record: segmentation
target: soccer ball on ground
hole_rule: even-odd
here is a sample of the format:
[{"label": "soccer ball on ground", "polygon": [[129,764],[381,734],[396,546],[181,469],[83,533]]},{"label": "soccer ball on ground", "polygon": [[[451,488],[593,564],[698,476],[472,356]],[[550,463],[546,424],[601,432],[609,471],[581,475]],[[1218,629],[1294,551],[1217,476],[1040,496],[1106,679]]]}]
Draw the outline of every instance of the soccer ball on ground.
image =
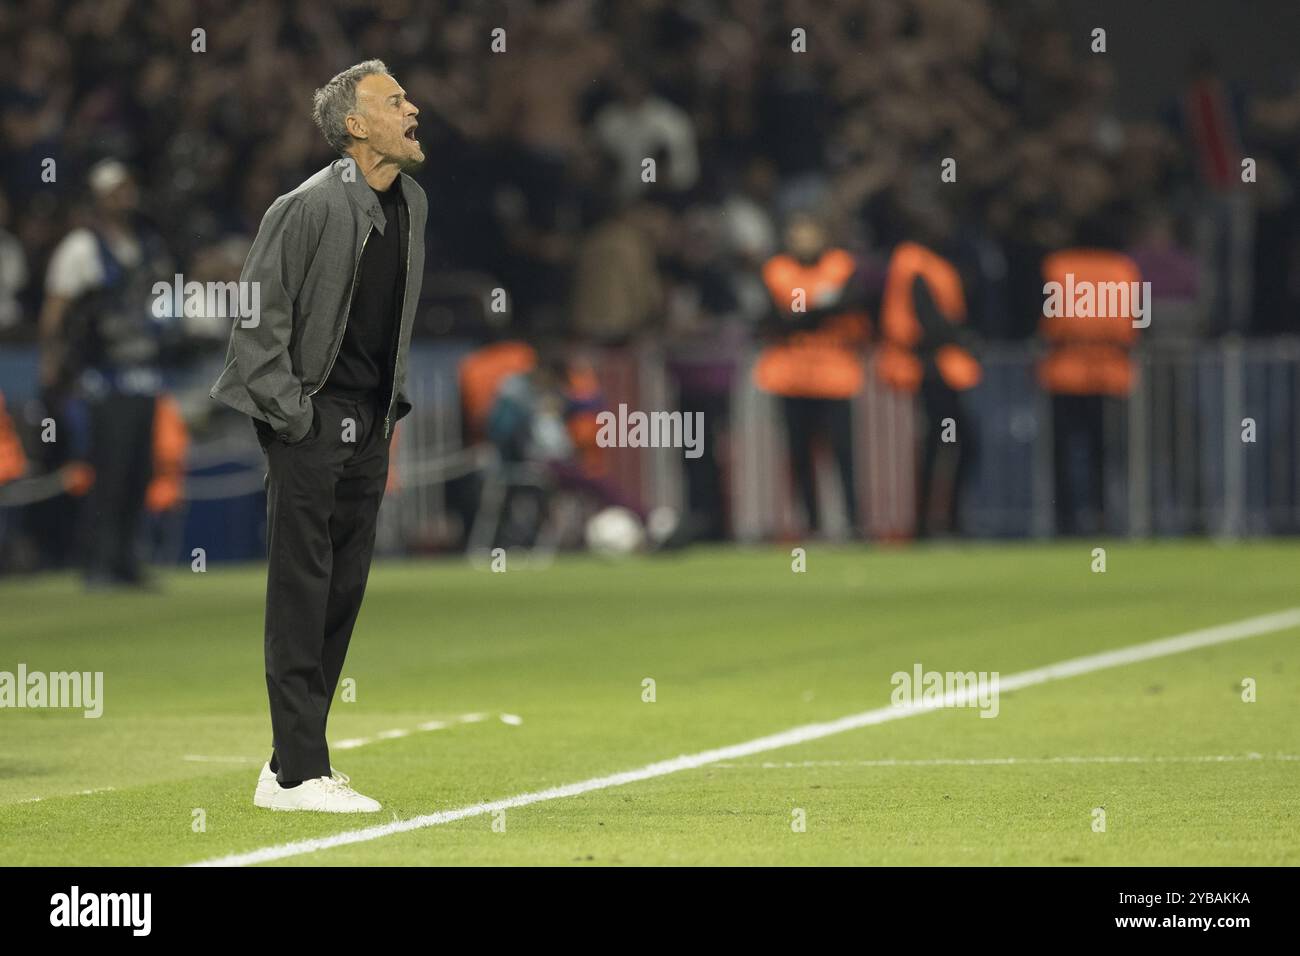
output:
[{"label": "soccer ball on ground", "polygon": [[627,507],[611,506],[603,509],[591,517],[585,525],[585,542],[592,552],[609,557],[616,557],[629,554],[639,549],[645,541],[645,531],[639,517]]}]

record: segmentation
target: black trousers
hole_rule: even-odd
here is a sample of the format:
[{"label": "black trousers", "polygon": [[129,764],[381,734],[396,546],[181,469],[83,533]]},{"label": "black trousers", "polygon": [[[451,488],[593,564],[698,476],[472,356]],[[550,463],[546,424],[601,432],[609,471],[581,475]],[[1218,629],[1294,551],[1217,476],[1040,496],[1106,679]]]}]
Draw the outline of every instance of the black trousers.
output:
[{"label": "black trousers", "polygon": [[152,476],[152,449],[155,397],[110,392],[89,402],[90,436],[90,463],[95,473],[95,481],[87,503],[87,579],[92,582],[104,581],[134,583],[140,580],[139,549],[140,526],[148,484]]},{"label": "black trousers", "polygon": [[857,516],[852,449],[851,406],[850,400],[795,397],[783,397],[782,402],[788,447],[791,458],[796,489],[803,503],[810,531],[821,529],[821,521],[816,492],[813,452],[815,439],[821,437],[827,439],[836,461],[851,531],[857,533]]},{"label": "black trousers", "polygon": [[1068,535],[1118,531],[1106,511],[1108,481],[1115,477],[1122,493],[1126,441],[1123,400],[1099,395],[1057,395],[1052,397],[1054,446],[1055,508],[1058,534]]},{"label": "black trousers", "polygon": [[699,458],[684,458],[686,512],[690,520],[690,532],[692,540],[720,541],[726,539],[728,511],[720,459],[724,453],[720,439],[726,433],[729,410],[729,397],[725,394],[681,387],[679,394],[679,403],[684,415],[702,413],[704,426],[703,453]]},{"label": "black trousers", "polygon": [[[945,513],[947,533],[957,534],[963,530],[962,519],[965,494],[978,455],[978,424],[962,394],[951,388],[936,374],[922,380],[920,391],[926,426],[923,442],[918,508],[917,537],[926,537],[933,529],[933,512],[936,495],[936,479],[940,457],[951,457],[951,482],[947,490]],[[955,442],[943,442],[944,420],[949,418],[955,423]]]},{"label": "black trousers", "polygon": [[375,396],[346,398],[321,392],[314,397],[315,421],[307,437],[291,446],[278,441],[263,423],[255,422],[268,462],[267,487],[268,576],[265,621],[265,667],[273,735],[273,765],[281,782],[331,775],[325,727],[365,589],[374,546],[378,512],[387,480],[390,441],[382,435],[383,413]]}]

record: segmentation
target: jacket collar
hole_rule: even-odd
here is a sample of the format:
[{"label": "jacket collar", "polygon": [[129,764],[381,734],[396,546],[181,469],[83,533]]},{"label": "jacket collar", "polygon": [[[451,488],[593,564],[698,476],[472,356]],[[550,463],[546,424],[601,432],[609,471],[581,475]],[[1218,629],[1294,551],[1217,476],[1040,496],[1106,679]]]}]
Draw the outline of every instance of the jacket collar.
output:
[{"label": "jacket collar", "polygon": [[[345,191],[356,208],[370,219],[382,236],[387,222],[376,194],[361,174],[354,160],[349,157],[341,157],[332,164],[331,169],[339,178],[343,184]],[[405,178],[404,173],[399,172],[396,182],[400,184]]]}]

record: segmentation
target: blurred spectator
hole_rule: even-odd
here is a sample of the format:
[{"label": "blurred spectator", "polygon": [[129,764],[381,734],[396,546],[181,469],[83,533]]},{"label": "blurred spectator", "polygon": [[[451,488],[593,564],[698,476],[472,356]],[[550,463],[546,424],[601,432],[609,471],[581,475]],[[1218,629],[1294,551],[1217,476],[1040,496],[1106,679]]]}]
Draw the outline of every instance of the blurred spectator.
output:
[{"label": "blurred spectator", "polygon": [[91,586],[138,585],[144,582],[138,552],[139,525],[152,470],[154,423],[157,398],[163,387],[162,366],[165,330],[174,317],[170,298],[160,311],[152,286],[159,277],[175,273],[162,240],[137,215],[138,187],[123,163],[105,159],[88,174],[94,208],[88,226],[72,231],[55,250],[46,278],[46,298],[40,321],[42,334],[41,379],[49,393],[64,392],[71,399],[85,401],[89,411],[89,460],[95,480],[88,506],[86,577]]},{"label": "blurred spectator", "polygon": [[1253,319],[1252,331],[1265,334],[1294,331],[1300,311],[1300,68],[1291,71],[1250,106],[1248,116],[1254,143],[1252,154],[1257,161],[1257,184],[1252,187],[1257,217],[1255,243]]},{"label": "blurred spectator", "polygon": [[577,256],[571,313],[572,330],[594,342],[605,344],[623,343],[662,324],[665,293],[658,262],[660,251],[667,247],[672,223],[671,213],[659,204],[640,199],[598,226],[583,240]]},{"label": "blurred spectator", "polygon": [[[664,346],[669,374],[678,392],[673,406],[687,415],[701,414],[704,432],[700,456],[683,458],[685,485],[685,514],[675,535],[679,544],[692,540],[719,540],[727,536],[729,507],[725,496],[730,408],[737,367],[735,357],[743,352],[753,323],[766,317],[769,306],[752,252],[738,255],[728,232],[725,209],[697,206],[682,217],[678,242],[665,267],[673,288],[666,323],[660,339]],[[760,302],[745,299],[751,282],[759,281]],[[754,224],[771,226],[756,217]]]},{"label": "blurred spectator", "polygon": [[809,532],[825,532],[815,484],[814,450],[819,439],[830,446],[839,478],[850,534],[858,533],[856,493],[854,480],[851,400],[864,385],[860,351],[868,335],[864,293],[858,280],[858,266],[849,252],[831,245],[823,222],[806,213],[792,215],[785,231],[785,250],[766,262],[762,273],[771,298],[771,310],[761,329],[770,343],[759,357],[753,373],[756,386],[780,399],[796,496],[803,505]]},{"label": "blurred spectator", "polygon": [[1242,188],[1242,160],[1244,153],[1242,129],[1245,106],[1241,94],[1223,77],[1213,53],[1205,47],[1195,53],[1189,63],[1187,85],[1178,103],[1177,120],[1201,187],[1200,203],[1206,215],[1205,247],[1214,277],[1209,309],[1211,333],[1245,333],[1251,298],[1251,272],[1248,261],[1253,225],[1248,198]]},{"label": "blurred spectator", "polygon": [[626,201],[648,190],[644,177],[646,160],[655,160],[655,181],[678,193],[685,193],[695,185],[699,176],[695,137],[689,116],[675,105],[650,91],[644,72],[634,68],[623,71],[616,81],[617,99],[597,113],[594,125],[595,135],[601,144],[617,161],[614,191],[618,199]]},{"label": "blurred spectator", "polygon": [[27,283],[28,276],[26,255],[20,242],[7,230],[10,217],[10,206],[5,194],[0,191],[0,333],[17,326],[22,319],[23,311],[18,295]]},{"label": "blurred spectator", "polygon": [[[1037,370],[1041,386],[1052,395],[1056,526],[1058,534],[1120,533],[1106,505],[1115,500],[1109,488],[1123,487],[1127,427],[1124,413],[1137,376],[1131,352],[1139,334],[1133,324],[1141,274],[1132,258],[1098,244],[1063,250],[1044,259],[1042,278],[1062,290],[1063,314],[1043,315],[1039,329],[1048,349]],[[1123,284],[1125,308],[1116,311],[1102,310],[1103,291],[1110,283]],[[1074,310],[1071,290],[1091,286],[1096,305],[1090,310]]]},{"label": "blurred spectator", "polygon": [[1196,299],[1199,289],[1199,265],[1193,252],[1180,242],[1173,217],[1162,209],[1150,208],[1140,218],[1135,240],[1128,251],[1145,281],[1150,281],[1153,299],[1189,301]]},{"label": "blurred spectator", "polygon": [[[960,272],[946,256],[953,227],[944,216],[917,217],[910,232],[920,240],[899,242],[891,255],[879,319],[882,342],[876,353],[878,375],[884,384],[901,392],[920,395],[924,419],[917,513],[917,537],[926,538],[934,528],[934,501],[945,502],[942,530],[953,535],[962,531],[962,504],[979,445],[979,423],[964,393],[978,385],[983,373],[973,353],[978,349],[973,333],[966,326],[966,299]],[[946,465],[942,479],[939,464]]]}]

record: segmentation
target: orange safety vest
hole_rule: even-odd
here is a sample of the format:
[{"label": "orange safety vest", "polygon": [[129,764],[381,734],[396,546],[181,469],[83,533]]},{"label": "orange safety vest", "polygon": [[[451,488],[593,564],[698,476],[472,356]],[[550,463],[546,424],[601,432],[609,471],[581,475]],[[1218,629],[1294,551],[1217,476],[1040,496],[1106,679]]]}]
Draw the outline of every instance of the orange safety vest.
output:
[{"label": "orange safety vest", "polygon": [[[923,365],[913,350],[922,338],[923,330],[915,312],[913,292],[914,279],[919,275],[925,280],[941,314],[951,323],[964,323],[966,310],[960,275],[956,268],[945,258],[914,242],[902,242],[895,249],[890,260],[882,303],[881,325],[883,341],[875,356],[877,375],[886,385],[897,390],[915,394],[923,378]],[[982,376],[981,366],[968,350],[953,344],[940,346],[935,355],[935,362],[941,377],[949,388],[960,391],[969,389],[978,384]]]},{"label": "orange safety vest", "polygon": [[[600,429],[597,412],[588,410],[571,414],[566,423],[567,432],[573,444],[582,470],[589,476],[599,477],[608,474],[608,463],[606,450],[598,445],[597,439]],[[587,363],[579,360],[570,364],[566,391],[569,398],[574,401],[590,400],[600,393],[600,384],[595,370]]]},{"label": "orange safety vest", "polygon": [[509,340],[484,346],[466,355],[459,364],[459,380],[468,433],[467,438],[476,439],[482,436],[484,427],[501,382],[513,375],[530,371],[535,367],[537,359],[535,350],[524,342]]},{"label": "orange safety vest", "polygon": [[[1130,350],[1137,337],[1130,309],[1119,310],[1126,314],[1102,316],[1043,315],[1038,330],[1051,349],[1038,366],[1038,380],[1045,390],[1054,394],[1127,396],[1133,388],[1135,376]],[[1074,288],[1087,281],[1096,289],[1106,288],[1105,283],[1132,283],[1141,281],[1140,271],[1133,259],[1121,253],[1094,249],[1075,248],[1051,254],[1044,258],[1042,272],[1045,283],[1054,282],[1068,292],[1071,274]]]},{"label": "orange safety vest", "polygon": [[6,410],[3,394],[0,392],[0,484],[14,480],[22,476],[26,471],[27,461],[22,445],[12,421]]},{"label": "orange safety vest", "polygon": [[160,395],[156,404],[153,432],[153,476],[147,486],[145,504],[150,512],[157,513],[174,509],[181,502],[185,469],[185,460],[189,444],[189,436],[177,402],[169,395]]},{"label": "orange safety vest", "polygon": [[[831,318],[815,331],[795,333],[785,342],[768,346],[760,355],[754,370],[754,382],[761,390],[781,396],[841,399],[850,398],[862,388],[863,370],[857,349],[868,336],[867,316],[860,312],[849,312]],[[785,312],[789,312],[797,290],[802,290],[804,300],[810,309],[823,297],[841,291],[857,269],[852,256],[844,250],[830,249],[813,265],[806,266],[784,253],[773,257],[762,268],[763,279],[774,302]]]}]

